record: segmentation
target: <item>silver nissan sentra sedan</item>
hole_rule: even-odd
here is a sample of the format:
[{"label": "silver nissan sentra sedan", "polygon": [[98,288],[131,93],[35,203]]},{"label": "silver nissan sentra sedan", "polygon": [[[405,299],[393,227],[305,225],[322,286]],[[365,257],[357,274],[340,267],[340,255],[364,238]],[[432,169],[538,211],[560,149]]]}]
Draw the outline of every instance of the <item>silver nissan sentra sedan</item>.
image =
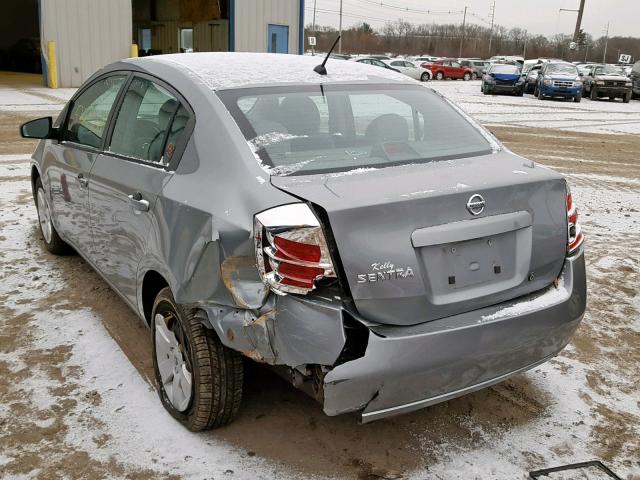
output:
[{"label": "silver nissan sentra sedan", "polygon": [[495,384],[550,359],[565,347],[582,318],[587,298],[582,234],[568,185],[561,175],[506,150],[495,138],[444,97],[401,74],[351,62],[328,60],[325,75],[314,71],[318,58],[267,54],[199,53],[123,60],[98,71],[74,95],[55,122],[49,117],[23,124],[22,136],[41,139],[33,156],[31,178],[41,232],[48,251],[58,254],[74,249],[88,261],[150,328],[159,397],[167,411],[192,431],[225,425],[237,415],[242,397],[243,356],[269,365],[320,402],[327,416],[356,411],[362,423],[415,410]]}]

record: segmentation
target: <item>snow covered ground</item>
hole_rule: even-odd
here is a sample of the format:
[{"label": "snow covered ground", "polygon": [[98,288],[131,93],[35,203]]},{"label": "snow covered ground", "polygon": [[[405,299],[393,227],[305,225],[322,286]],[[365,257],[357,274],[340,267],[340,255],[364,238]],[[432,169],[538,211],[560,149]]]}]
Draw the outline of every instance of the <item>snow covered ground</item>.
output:
[{"label": "snow covered ground", "polygon": [[[42,247],[28,180],[28,152],[22,147],[0,157],[0,334],[0,478],[135,478],[244,479],[291,478],[524,479],[529,470],[600,458],[623,478],[640,478],[640,235],[640,138],[618,130],[626,109],[635,109],[636,123],[625,122],[626,128],[639,128],[640,101],[629,104],[541,102],[531,98],[480,96],[478,82],[430,82],[483,122],[498,126],[495,133],[515,151],[557,168],[569,177],[587,237],[590,300],[586,317],[570,346],[556,359],[497,386],[411,414],[359,427],[351,416],[327,418],[315,403],[263,369],[249,377],[258,385],[248,388],[239,420],[222,430],[201,434],[191,434],[164,412],[149,379],[148,334],[131,312],[79,257],[51,257]],[[34,116],[40,111],[53,112],[70,92],[0,87],[0,127],[16,113]],[[515,126],[549,126],[547,116],[551,114],[561,130],[612,131],[621,135],[613,150],[613,137],[563,133],[556,130],[504,129],[512,123],[516,104],[526,112],[528,123]],[[612,110],[594,127],[569,119],[598,109]]]},{"label": "snow covered ground", "polygon": [[434,81],[428,83],[428,86],[457,102],[467,112],[487,126],[496,125],[518,127],[550,128],[569,131],[619,134],[640,133],[640,101],[634,99],[626,105],[619,98],[615,102],[603,101],[595,101],[585,98],[579,103],[557,99],[541,101],[532,95],[522,97],[503,95],[485,95],[481,93],[480,81]]}]

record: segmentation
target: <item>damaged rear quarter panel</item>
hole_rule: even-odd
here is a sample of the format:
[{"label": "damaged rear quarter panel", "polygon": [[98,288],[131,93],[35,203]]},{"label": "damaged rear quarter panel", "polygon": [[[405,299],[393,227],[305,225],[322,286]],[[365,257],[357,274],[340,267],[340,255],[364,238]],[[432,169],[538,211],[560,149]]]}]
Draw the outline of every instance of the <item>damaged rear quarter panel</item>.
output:
[{"label": "damaged rear quarter panel", "polygon": [[184,94],[191,105],[199,105],[195,128],[180,163],[155,203],[152,214],[153,225],[147,243],[147,252],[138,269],[139,283],[149,270],[158,271],[168,281],[177,302],[184,304],[200,304],[208,302],[245,309],[259,308],[264,302],[268,293],[261,281],[256,268],[252,231],[254,214],[271,207],[298,200],[257,178],[264,173],[257,164],[240,131],[222,103],[207,89],[194,88],[192,83],[168,69],[168,81]]}]

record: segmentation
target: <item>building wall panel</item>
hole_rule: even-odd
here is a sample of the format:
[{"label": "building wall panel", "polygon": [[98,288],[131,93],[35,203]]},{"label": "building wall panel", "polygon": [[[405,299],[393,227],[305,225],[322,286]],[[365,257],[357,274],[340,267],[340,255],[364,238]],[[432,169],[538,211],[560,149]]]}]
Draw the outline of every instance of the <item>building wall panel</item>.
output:
[{"label": "building wall panel", "polygon": [[235,0],[235,17],[234,21],[235,33],[235,51],[266,52],[268,44],[267,35],[268,24],[288,25],[289,29],[288,49],[291,54],[299,53],[299,19],[301,4],[301,0]]},{"label": "building wall panel", "polygon": [[111,0],[107,2],[102,0],[46,0],[41,3],[41,40],[44,47],[50,39],[56,42],[57,48],[59,85],[63,87],[72,87],[79,86],[92,74],[101,67],[118,60],[129,57],[132,40],[132,11],[131,0]]}]

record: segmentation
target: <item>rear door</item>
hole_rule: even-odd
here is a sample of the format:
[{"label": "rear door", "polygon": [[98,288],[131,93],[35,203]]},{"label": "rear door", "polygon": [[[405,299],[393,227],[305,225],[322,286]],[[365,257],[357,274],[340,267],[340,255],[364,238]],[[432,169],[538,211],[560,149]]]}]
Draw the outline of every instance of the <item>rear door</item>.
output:
[{"label": "rear door", "polygon": [[108,120],[117,97],[129,74],[115,73],[99,79],[86,87],[73,101],[68,115],[62,126],[62,142],[51,144],[50,151],[54,159],[46,171],[47,179],[50,183],[50,204],[57,228],[67,241],[82,253],[91,257],[91,239],[89,223],[89,173],[102,148]]},{"label": "rear door", "polygon": [[462,78],[464,73],[464,70],[462,66],[457,62],[450,62],[450,77],[455,79]]},{"label": "rear door", "polygon": [[193,127],[193,115],[187,104],[167,85],[142,74],[136,74],[128,85],[111,127],[106,152],[98,157],[91,172],[91,186],[90,207],[94,249],[97,253],[97,266],[106,277],[132,304],[136,305],[136,293],[138,265],[146,253],[146,240],[154,222],[153,206],[164,185],[170,180],[175,164],[185,146],[186,138]]}]

